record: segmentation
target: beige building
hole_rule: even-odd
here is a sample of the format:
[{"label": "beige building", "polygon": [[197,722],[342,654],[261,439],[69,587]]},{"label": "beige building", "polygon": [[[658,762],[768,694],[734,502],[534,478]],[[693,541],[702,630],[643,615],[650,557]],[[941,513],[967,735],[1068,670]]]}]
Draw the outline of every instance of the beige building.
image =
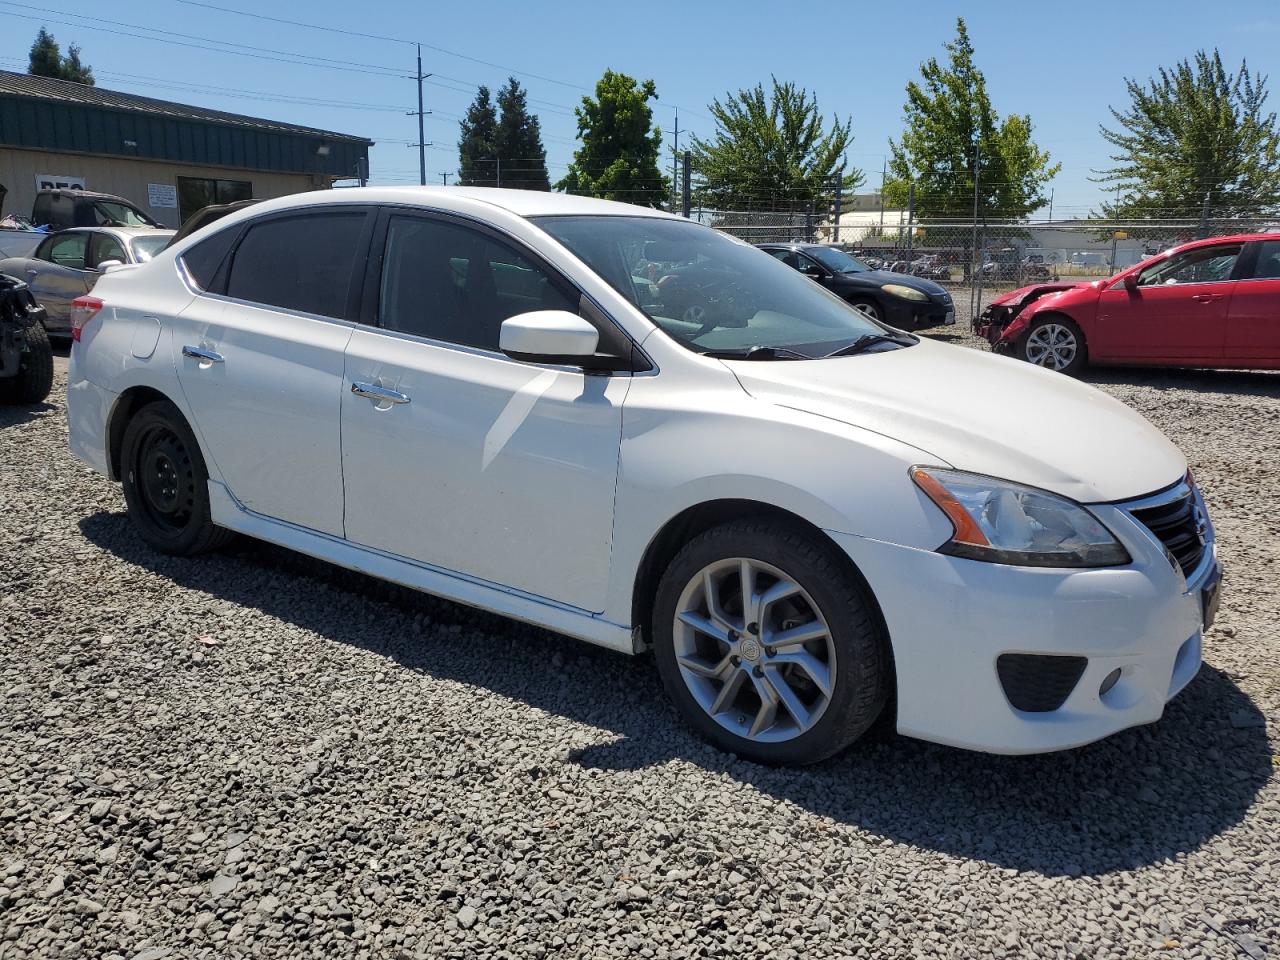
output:
[{"label": "beige building", "polygon": [[0,71],[0,184],[7,189],[3,213],[29,216],[36,191],[46,187],[78,188],[118,195],[135,203],[161,223],[175,227],[202,205],[251,198],[263,199],[331,186],[337,180],[367,177],[368,149],[372,144],[367,138],[212,110],[19,73]]}]

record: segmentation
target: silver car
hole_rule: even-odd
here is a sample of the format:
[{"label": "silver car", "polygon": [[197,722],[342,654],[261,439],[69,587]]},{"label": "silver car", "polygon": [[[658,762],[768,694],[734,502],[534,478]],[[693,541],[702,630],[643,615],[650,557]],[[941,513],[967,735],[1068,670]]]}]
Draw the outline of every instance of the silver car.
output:
[{"label": "silver car", "polygon": [[70,315],[72,300],[91,291],[101,273],[103,265],[112,263],[133,264],[145,262],[165,247],[175,231],[146,228],[86,227],[69,229],[48,235],[29,256],[0,259],[0,272],[27,282],[36,301],[46,309],[46,328],[51,335],[70,336]]}]

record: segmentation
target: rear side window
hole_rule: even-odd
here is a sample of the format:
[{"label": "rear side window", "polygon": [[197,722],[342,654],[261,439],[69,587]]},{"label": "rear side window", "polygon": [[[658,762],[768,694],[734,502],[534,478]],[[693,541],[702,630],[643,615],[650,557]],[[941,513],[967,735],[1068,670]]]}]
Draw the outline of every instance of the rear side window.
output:
[{"label": "rear side window", "polygon": [[348,295],[367,215],[363,212],[338,212],[334,211],[269,220],[251,225],[234,253],[227,284],[227,296],[255,303],[324,316],[342,318],[347,315]]},{"label": "rear side window", "polygon": [[221,231],[191,247],[182,255],[181,259],[191,279],[200,289],[216,291],[214,280],[229,254],[240,231],[237,227]]},{"label": "rear side window", "polygon": [[52,237],[46,244],[40,258],[65,267],[83,269],[85,265],[89,235],[85,233],[69,233]]}]

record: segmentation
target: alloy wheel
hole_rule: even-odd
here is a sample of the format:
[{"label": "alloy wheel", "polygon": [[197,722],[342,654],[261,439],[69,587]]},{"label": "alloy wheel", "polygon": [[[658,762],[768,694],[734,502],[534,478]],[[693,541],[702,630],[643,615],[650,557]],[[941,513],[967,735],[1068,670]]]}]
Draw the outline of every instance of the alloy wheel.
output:
[{"label": "alloy wheel", "polygon": [[728,558],[706,566],[688,582],[678,602],[673,631],[676,665],[695,701],[717,723],[735,735],[756,742],[779,742],[794,739],[814,727],[829,705],[835,681],[836,653],[828,622],[811,596],[792,578],[774,566],[749,558]]},{"label": "alloy wheel", "polygon": [[858,303],[853,305],[855,310],[867,318],[873,321],[879,322],[881,318],[880,312],[874,304],[868,303]]},{"label": "alloy wheel", "polygon": [[1031,363],[1059,371],[1068,367],[1075,358],[1078,351],[1077,339],[1073,331],[1065,325],[1054,323],[1048,323],[1035,329],[1028,338],[1025,349],[1026,359]]}]

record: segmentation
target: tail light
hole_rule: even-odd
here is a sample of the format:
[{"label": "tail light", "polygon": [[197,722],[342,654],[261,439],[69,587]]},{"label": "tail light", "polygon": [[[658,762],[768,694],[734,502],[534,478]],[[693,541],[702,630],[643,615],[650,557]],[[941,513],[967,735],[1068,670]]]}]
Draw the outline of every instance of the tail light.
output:
[{"label": "tail light", "polygon": [[70,317],[72,340],[80,341],[83,328],[102,310],[104,304],[101,299],[91,296],[81,296],[73,301]]}]

